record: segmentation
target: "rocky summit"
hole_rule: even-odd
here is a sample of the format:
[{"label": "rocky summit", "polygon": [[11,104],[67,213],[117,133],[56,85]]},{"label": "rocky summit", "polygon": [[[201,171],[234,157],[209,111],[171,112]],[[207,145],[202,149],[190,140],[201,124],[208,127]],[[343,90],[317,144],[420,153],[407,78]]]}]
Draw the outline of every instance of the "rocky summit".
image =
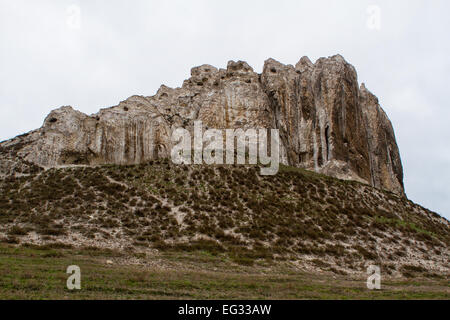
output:
[{"label": "rocky summit", "polygon": [[[272,59],[265,62],[262,74],[256,74],[246,62],[229,62],[226,70],[205,65],[191,69],[191,78],[174,90],[163,85],[153,97],[133,96],[117,105],[89,116],[66,106],[52,111],[38,129],[0,144],[0,251],[16,263],[18,256],[42,252],[44,258],[93,252],[115,252],[124,259],[120,264],[129,268],[131,264],[149,265],[150,261],[166,261],[169,269],[173,261],[163,260],[172,255],[177,259],[187,256],[198,261],[194,271],[210,269],[222,260],[233,273],[237,267],[273,268],[305,271],[309,274],[327,272],[343,276],[367,277],[367,268],[372,265],[380,266],[384,277],[425,277],[443,282],[449,277],[449,221],[406,198],[403,187],[401,162],[391,123],[374,96],[363,85],[359,86],[355,69],[340,56],[319,59],[314,65],[304,56],[296,66],[284,65]],[[192,131],[197,120],[201,120],[203,129],[272,128],[279,130],[281,164],[276,175],[260,175],[260,164],[193,165],[177,164],[170,160],[173,130],[182,127]],[[175,271],[191,268],[185,259]],[[106,264],[119,263],[108,254]],[[7,287],[23,290],[16,284]]]},{"label": "rocky summit", "polygon": [[0,144],[0,174],[5,176],[22,174],[42,168],[50,168],[69,165],[136,164],[169,157],[174,143],[171,139],[172,133],[176,128],[183,127],[192,130],[195,120],[201,120],[205,128],[272,128],[279,129],[281,142],[280,151],[281,163],[346,180],[355,180],[404,196],[402,164],[391,123],[375,96],[367,90],[363,84],[359,87],[356,70],[339,55],[326,58],[319,58],[314,64],[305,56],[294,66],[283,64],[272,59],[266,60],[262,73],[258,75],[245,61],[229,62],[226,69],[218,69],[210,65],[203,65],[192,69],[190,78],[184,81],[182,87],[173,89],[163,85],[154,96],[133,96],[113,107],[102,109],[97,114],[87,115],[66,106],[51,111],[40,128]]}]

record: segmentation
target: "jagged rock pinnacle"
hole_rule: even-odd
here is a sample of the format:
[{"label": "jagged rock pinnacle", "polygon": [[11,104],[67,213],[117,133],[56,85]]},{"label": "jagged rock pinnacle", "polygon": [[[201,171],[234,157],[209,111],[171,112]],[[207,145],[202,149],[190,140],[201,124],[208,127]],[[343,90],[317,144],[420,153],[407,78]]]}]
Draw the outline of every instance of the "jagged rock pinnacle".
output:
[{"label": "jagged rock pinnacle", "polygon": [[404,194],[402,165],[392,126],[376,97],[367,90],[363,84],[359,87],[355,68],[339,55],[327,58],[321,58],[313,64],[307,57],[302,57],[295,67],[270,59],[265,62],[262,74],[258,74],[244,61],[230,61],[225,69],[218,69],[207,64],[192,69],[190,78],[185,80],[181,88],[174,89],[164,86],[152,97],[133,96],[114,107],[100,110],[97,114],[88,116],[69,107],[62,107],[51,112],[40,129],[1,143],[0,170],[2,174],[12,174],[19,160],[45,167],[73,164],[98,164],[105,163],[128,164],[139,163],[157,158],[170,156],[172,131],[179,127],[192,128],[194,120],[202,120],[206,128],[276,128],[280,130],[281,144],[281,163],[312,170],[339,178],[356,180],[400,194]]}]

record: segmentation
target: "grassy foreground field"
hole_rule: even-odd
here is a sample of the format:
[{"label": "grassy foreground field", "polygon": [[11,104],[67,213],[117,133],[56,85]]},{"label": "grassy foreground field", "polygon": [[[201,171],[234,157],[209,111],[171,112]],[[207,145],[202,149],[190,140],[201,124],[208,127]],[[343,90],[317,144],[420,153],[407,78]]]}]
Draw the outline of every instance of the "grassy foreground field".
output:
[{"label": "grassy foreground field", "polygon": [[[450,282],[444,278],[382,279],[382,289],[378,291],[369,291],[366,286],[366,274],[359,274],[342,276],[324,273],[307,273],[296,268],[294,263],[261,261],[250,267],[236,264],[224,255],[212,255],[206,252],[167,252],[147,254],[87,248],[77,249],[52,246],[39,247],[35,246],[19,246],[0,244],[0,299],[450,299]],[[69,291],[66,287],[67,277],[66,270],[69,265],[78,265],[81,269],[81,290]]]}]

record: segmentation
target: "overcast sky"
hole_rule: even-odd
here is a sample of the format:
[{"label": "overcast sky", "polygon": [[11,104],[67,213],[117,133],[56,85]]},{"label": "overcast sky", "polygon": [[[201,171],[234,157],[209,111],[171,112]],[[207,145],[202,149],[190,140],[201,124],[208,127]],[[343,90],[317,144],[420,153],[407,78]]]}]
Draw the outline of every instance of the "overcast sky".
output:
[{"label": "overcast sky", "polygon": [[124,1],[100,0],[78,1],[0,0],[0,141],[39,127],[50,110],[63,105],[69,105],[88,114],[97,112],[99,108],[112,106],[132,95],[153,95],[162,83],[177,88],[189,76],[191,67],[207,63],[224,68],[229,60],[245,60],[259,73],[265,60],[270,57],[286,64],[294,64],[306,54],[313,62],[320,57],[340,54],[357,68],[359,79],[376,95],[393,123],[404,166],[406,192],[410,199],[445,216],[450,219],[450,125],[449,85],[450,75],[450,2],[446,0],[420,1],[349,1],[251,1],[245,0],[203,1]]}]

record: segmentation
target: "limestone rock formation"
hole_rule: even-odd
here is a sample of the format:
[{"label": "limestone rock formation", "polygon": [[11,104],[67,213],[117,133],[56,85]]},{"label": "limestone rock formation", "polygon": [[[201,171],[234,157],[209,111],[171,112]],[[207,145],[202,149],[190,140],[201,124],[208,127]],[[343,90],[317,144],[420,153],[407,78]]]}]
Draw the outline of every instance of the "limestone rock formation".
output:
[{"label": "limestone rock formation", "polygon": [[52,167],[71,164],[82,164],[91,165],[105,163],[128,164],[141,163],[155,158],[168,157],[172,146],[171,135],[173,130],[179,127],[192,128],[195,120],[202,120],[205,128],[276,128],[280,130],[282,163],[300,167],[343,179],[356,180],[403,195],[403,174],[399,152],[391,123],[375,97],[363,86],[359,87],[355,68],[344,60],[339,54],[328,58],[321,58],[314,64],[305,56],[295,66],[282,64],[272,59],[265,62],[262,74],[256,73],[245,61],[229,62],[226,69],[218,69],[209,65],[203,65],[192,69],[190,78],[184,82],[181,88],[172,89],[163,85],[153,97],[133,96],[114,107],[103,109],[95,114],[88,116],[68,106],[53,110],[46,118],[41,128],[0,144],[0,173],[5,174],[17,173],[18,163],[30,164],[42,167]]}]

